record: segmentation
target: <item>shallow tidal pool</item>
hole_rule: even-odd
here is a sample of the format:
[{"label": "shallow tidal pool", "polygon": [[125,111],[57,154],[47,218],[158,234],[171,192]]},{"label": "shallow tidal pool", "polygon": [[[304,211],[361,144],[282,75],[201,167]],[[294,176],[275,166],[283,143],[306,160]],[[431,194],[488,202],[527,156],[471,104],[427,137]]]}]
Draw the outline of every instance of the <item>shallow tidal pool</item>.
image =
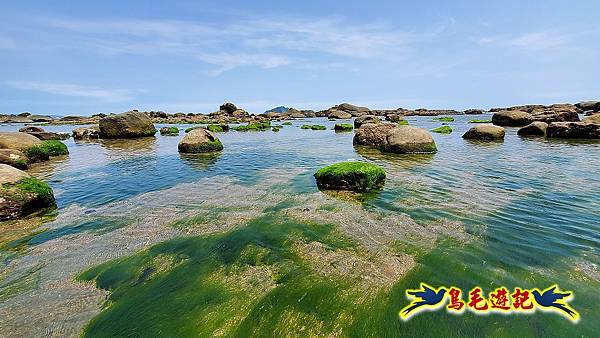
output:
[{"label": "shallow tidal pool", "polygon": [[[36,217],[0,224],[0,337],[122,336],[144,337],[229,336],[455,337],[474,336],[539,337],[598,336],[600,306],[600,171],[599,143],[517,137],[515,128],[507,128],[504,143],[476,143],[461,138],[475,116],[455,116],[451,134],[433,134],[439,151],[432,155],[392,155],[352,145],[353,132],[334,133],[333,123],[324,119],[297,120],[278,131],[217,133],[225,149],[213,155],[179,155],[176,148],[188,125],[178,125],[180,136],[159,136],[134,140],[65,141],[71,154],[34,166],[27,172],[48,182],[54,191],[59,209]],[[569,304],[581,314],[576,324],[555,313],[452,315],[445,311],[425,312],[403,322],[398,312],[409,303],[404,290],[418,288],[421,281],[434,286],[456,286],[468,291],[478,285],[486,292],[500,287],[545,288],[554,284],[575,294]],[[383,167],[387,174],[384,190],[361,195],[318,191],[312,174],[323,166],[346,160],[368,161]],[[430,130],[443,125],[431,117],[407,117],[410,124]],[[328,130],[301,130],[302,124],[324,124]],[[71,131],[75,126],[44,126],[47,131]],[[16,131],[21,125],[2,125],[0,131]]]}]

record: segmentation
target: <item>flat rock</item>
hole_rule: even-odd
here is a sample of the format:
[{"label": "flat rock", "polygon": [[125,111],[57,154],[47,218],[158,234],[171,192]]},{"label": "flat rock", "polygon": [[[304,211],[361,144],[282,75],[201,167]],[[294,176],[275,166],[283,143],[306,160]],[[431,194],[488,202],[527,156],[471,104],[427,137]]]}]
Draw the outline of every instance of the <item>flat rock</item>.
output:
[{"label": "flat rock", "polygon": [[0,132],[0,148],[7,149],[14,149],[18,150],[23,151],[31,147],[41,145],[42,141],[35,137],[26,133],[20,132]]}]

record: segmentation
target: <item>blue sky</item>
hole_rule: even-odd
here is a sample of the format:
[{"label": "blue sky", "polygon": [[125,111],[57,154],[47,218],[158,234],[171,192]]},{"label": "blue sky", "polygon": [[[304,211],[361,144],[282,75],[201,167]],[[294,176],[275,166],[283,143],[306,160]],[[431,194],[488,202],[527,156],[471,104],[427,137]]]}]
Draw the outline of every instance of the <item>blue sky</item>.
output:
[{"label": "blue sky", "polygon": [[230,101],[256,114],[280,105],[320,110],[343,101],[375,108],[485,108],[530,103],[574,102],[600,98],[600,1],[213,1],[3,1],[0,5],[0,113],[78,114],[87,115],[98,112],[118,112],[130,109],[200,112],[213,112],[222,102]]}]

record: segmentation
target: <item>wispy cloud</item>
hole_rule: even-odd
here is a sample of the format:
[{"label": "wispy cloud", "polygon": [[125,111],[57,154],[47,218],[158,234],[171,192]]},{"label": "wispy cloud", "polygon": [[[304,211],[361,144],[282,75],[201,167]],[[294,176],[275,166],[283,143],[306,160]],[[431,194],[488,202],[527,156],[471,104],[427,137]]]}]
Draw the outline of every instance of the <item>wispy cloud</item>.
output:
[{"label": "wispy cloud", "polygon": [[283,66],[298,62],[312,55],[354,58],[371,58],[396,57],[409,46],[434,39],[444,30],[444,25],[440,25],[430,31],[418,33],[401,31],[385,24],[376,24],[348,22],[340,19],[327,19],[263,18],[255,19],[237,20],[229,23],[217,24],[193,21],[119,19],[97,20],[52,19],[42,23],[69,39],[58,39],[57,47],[86,49],[96,52],[114,54],[155,54],[188,55],[206,63],[218,66],[213,75],[243,66],[257,66],[265,69]]},{"label": "wispy cloud", "polygon": [[97,99],[109,102],[118,102],[131,100],[132,98],[130,91],[124,90],[111,90],[88,86],[84,86],[76,84],[55,83],[28,81],[8,81],[4,83],[10,87],[18,89],[35,91],[58,95],[74,97],[80,97]]},{"label": "wispy cloud", "polygon": [[530,50],[534,51],[550,49],[568,45],[576,36],[569,34],[547,31],[539,31],[537,32],[530,32],[514,36],[488,36],[474,39],[479,45],[490,45],[507,47],[511,47],[524,50]]},{"label": "wispy cloud", "polygon": [[200,60],[220,67],[212,71],[210,75],[218,75],[226,71],[242,66],[255,65],[267,69],[274,68],[289,64],[293,61],[288,57],[282,55],[260,54],[248,54],[244,53],[238,54],[225,53],[205,54],[203,53],[196,56]]}]

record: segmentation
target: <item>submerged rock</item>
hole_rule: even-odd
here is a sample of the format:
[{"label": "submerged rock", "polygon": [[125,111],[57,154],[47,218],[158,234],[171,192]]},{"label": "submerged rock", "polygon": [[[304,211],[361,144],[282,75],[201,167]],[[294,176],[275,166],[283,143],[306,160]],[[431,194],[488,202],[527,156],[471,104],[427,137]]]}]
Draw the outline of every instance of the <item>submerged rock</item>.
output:
[{"label": "submerged rock", "polygon": [[492,117],[492,122],[494,125],[501,126],[520,127],[528,125],[534,121],[532,115],[524,111],[516,110],[506,110],[495,113]]},{"label": "submerged rock", "polygon": [[539,121],[536,121],[518,130],[517,134],[523,136],[545,136],[548,125],[547,123]]},{"label": "submerged rock", "polygon": [[186,135],[179,144],[178,147],[179,152],[184,153],[202,153],[219,151],[223,149],[223,146],[219,139],[215,136],[209,131],[203,128],[199,128],[193,130],[186,134]]},{"label": "submerged rock", "polygon": [[546,136],[549,138],[559,138],[582,139],[600,139],[600,123],[590,123],[585,121],[583,122],[555,122],[548,125],[546,132]]},{"label": "submerged rock", "polygon": [[98,139],[100,134],[100,130],[99,126],[95,125],[94,126],[77,128],[72,131],[72,135],[75,140],[88,139]]},{"label": "submerged rock", "polygon": [[382,122],[379,118],[373,115],[365,115],[357,117],[354,121],[354,128],[359,128],[363,125],[368,123],[377,124]]},{"label": "submerged rock", "polygon": [[29,160],[24,153],[18,150],[12,149],[0,149],[0,163],[9,165],[18,169],[25,170],[29,165]]},{"label": "submerged rock", "polygon": [[436,128],[430,131],[437,133],[444,134],[449,134],[453,132],[452,128],[450,126],[444,125],[446,126],[443,126]]},{"label": "submerged rock", "polygon": [[479,140],[503,140],[505,135],[505,130],[501,127],[489,124],[484,124],[473,127],[466,132],[463,136],[464,139]]},{"label": "submerged rock", "polygon": [[401,153],[433,153],[437,151],[436,145],[431,135],[426,130],[410,126],[400,126],[393,124],[366,124],[357,130],[353,140],[353,144],[358,145],[364,145],[373,146],[384,152]]},{"label": "submerged rock", "polygon": [[319,170],[314,174],[318,187],[322,189],[347,190],[362,192],[371,190],[380,186],[384,183],[386,174],[384,170],[377,166],[366,162],[341,162],[323,168]]},{"label": "submerged rock", "polygon": [[55,199],[51,188],[45,183],[35,178],[20,170],[5,164],[0,164],[0,220],[8,220],[22,217],[42,209],[55,206]]},{"label": "submerged rock", "polygon": [[99,121],[100,134],[100,138],[111,139],[122,139],[131,138],[146,137],[155,135],[156,131],[151,119],[144,113],[132,111],[120,114],[107,116]]}]

